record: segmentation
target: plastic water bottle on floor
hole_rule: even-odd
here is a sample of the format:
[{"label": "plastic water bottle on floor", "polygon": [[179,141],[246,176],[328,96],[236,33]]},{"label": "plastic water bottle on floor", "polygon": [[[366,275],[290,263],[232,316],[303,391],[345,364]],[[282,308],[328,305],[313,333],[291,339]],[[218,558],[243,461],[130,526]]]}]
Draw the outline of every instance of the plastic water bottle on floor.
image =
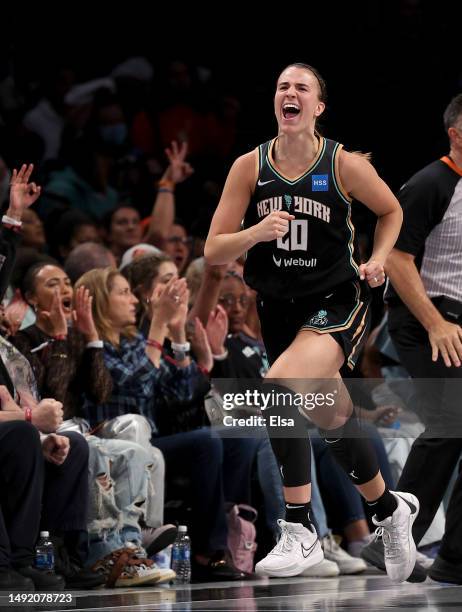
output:
[{"label": "plastic water bottle on floor", "polygon": [[191,548],[190,539],[187,533],[187,527],[181,524],[178,528],[178,532],[177,537],[173,545],[172,554],[172,568],[176,573],[176,584],[186,584],[190,583],[191,575],[191,564],[190,560],[191,554]]},{"label": "plastic water bottle on floor", "polygon": [[54,573],[54,548],[53,543],[49,540],[49,531],[42,531],[40,534],[40,538],[35,548],[35,556],[34,565],[36,569],[49,573]]}]

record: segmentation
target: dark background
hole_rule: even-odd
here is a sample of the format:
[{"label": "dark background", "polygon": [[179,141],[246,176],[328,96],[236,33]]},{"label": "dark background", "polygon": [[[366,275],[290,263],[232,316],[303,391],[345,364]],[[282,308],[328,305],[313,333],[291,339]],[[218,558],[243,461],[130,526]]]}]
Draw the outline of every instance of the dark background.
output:
[{"label": "dark background", "polygon": [[414,171],[447,151],[447,142],[442,125],[442,114],[451,97],[462,90],[462,32],[459,3],[446,1],[391,0],[382,2],[312,3],[283,3],[246,5],[194,6],[142,4],[80,6],[76,4],[62,5],[52,11],[40,6],[30,10],[9,8],[4,15],[1,44],[0,75],[10,71],[32,102],[46,73],[54,66],[67,63],[73,67],[81,80],[106,75],[114,65],[131,55],[145,55],[154,65],[156,86],[162,95],[162,71],[170,59],[180,59],[211,70],[213,87],[235,94],[241,102],[241,153],[274,135],[276,125],[273,118],[272,99],[275,81],[281,68],[292,61],[304,61],[316,67],[327,81],[329,100],[322,127],[323,134],[343,142],[348,149],[369,151],[379,172],[395,190]]}]

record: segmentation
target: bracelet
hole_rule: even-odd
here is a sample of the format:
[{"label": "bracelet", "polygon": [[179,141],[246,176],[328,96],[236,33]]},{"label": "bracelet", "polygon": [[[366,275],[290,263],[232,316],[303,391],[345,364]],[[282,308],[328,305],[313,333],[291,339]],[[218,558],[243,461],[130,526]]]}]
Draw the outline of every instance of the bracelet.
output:
[{"label": "bracelet", "polygon": [[228,358],[228,350],[226,349],[225,348],[225,352],[220,355],[216,355],[212,354],[213,359],[217,361],[222,361]]},{"label": "bracelet", "polygon": [[31,423],[32,421],[32,411],[30,407],[26,407],[25,410],[25,421]]},{"label": "bracelet", "polygon": [[58,341],[59,341],[67,340],[67,334],[57,334],[53,336],[53,340]]},{"label": "bracelet", "polygon": [[15,219],[5,214],[2,218],[2,223],[8,225],[14,226],[19,228],[20,227],[22,226],[22,222]]},{"label": "bracelet", "polygon": [[94,340],[96,341],[91,341],[86,344],[86,348],[103,348],[104,346],[104,344],[102,340]]},{"label": "bracelet", "polygon": [[163,352],[163,347],[161,343],[154,339],[147,338],[149,339],[146,340],[146,344],[155,348],[162,352]]},{"label": "bracelet", "polygon": [[173,191],[175,187],[175,183],[172,181],[168,179],[160,179],[158,183],[158,188],[164,188],[169,189]]},{"label": "bracelet", "polygon": [[159,188],[157,192],[158,193],[168,193],[172,194],[174,193],[172,189],[164,188]]},{"label": "bracelet", "polygon": [[205,375],[208,376],[210,373],[210,371],[206,368],[203,366],[199,364],[196,364],[198,369]]},{"label": "bracelet", "polygon": [[173,352],[179,352],[184,353],[189,352],[191,347],[189,342],[181,343],[179,343],[171,342],[171,347]]}]

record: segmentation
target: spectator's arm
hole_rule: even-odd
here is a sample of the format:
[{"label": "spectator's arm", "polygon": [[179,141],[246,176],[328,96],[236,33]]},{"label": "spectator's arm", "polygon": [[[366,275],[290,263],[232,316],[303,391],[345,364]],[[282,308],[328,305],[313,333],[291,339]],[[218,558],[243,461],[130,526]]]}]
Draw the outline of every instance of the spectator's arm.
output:
[{"label": "spectator's arm", "polygon": [[165,152],[169,160],[169,165],[158,185],[158,191],[151,215],[150,223],[146,235],[145,240],[157,246],[162,249],[166,238],[174,222],[175,214],[175,190],[176,184],[184,181],[193,173],[193,169],[185,160],[187,153],[187,143],[182,143],[180,146],[173,140],[171,148],[167,148]]},{"label": "spectator's arm", "polygon": [[196,299],[188,315],[188,320],[192,322],[197,316],[205,327],[211,312],[216,308],[220,292],[222,282],[226,274],[227,265],[212,265],[205,261],[204,266],[204,271],[200,287],[198,291]]}]

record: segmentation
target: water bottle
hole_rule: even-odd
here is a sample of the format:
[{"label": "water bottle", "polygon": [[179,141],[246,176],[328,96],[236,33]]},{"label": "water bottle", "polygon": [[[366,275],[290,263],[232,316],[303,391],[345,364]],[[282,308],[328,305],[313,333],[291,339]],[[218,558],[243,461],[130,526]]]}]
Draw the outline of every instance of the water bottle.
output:
[{"label": "water bottle", "polygon": [[40,534],[40,538],[36,545],[34,565],[36,569],[49,573],[54,573],[54,548],[53,543],[49,540],[49,531],[42,531]]},{"label": "water bottle", "polygon": [[178,532],[177,537],[173,545],[172,554],[172,568],[176,573],[176,584],[189,584],[191,577],[191,565],[190,558],[191,550],[190,539],[187,533],[187,527],[181,524],[178,528]]}]

